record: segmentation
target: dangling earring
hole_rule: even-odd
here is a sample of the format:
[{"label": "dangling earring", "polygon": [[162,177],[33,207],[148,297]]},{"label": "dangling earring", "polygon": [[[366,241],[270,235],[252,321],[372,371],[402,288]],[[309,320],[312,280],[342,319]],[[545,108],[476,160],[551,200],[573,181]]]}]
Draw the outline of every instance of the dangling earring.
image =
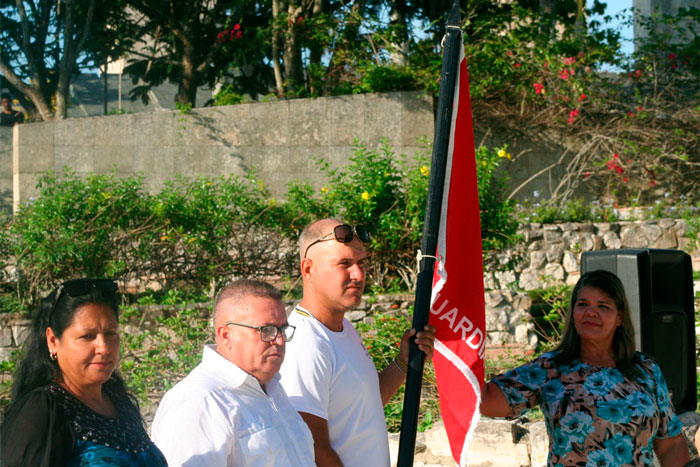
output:
[{"label": "dangling earring", "polygon": [[57,359],[57,353],[54,351],[49,351],[50,359],[54,361],[58,360]]}]

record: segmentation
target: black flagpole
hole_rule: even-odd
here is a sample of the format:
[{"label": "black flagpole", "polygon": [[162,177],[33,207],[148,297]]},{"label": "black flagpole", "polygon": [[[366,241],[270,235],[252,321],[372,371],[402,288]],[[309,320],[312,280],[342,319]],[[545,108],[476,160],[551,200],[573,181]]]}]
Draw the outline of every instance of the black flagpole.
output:
[{"label": "black flagpole", "polygon": [[[449,145],[456,77],[459,65],[461,33],[461,24],[459,2],[455,0],[453,4],[448,18],[443,53],[443,60],[435,129],[422,247],[422,251],[426,256],[419,257],[419,269],[412,327],[421,331],[428,322],[435,258],[436,249],[442,202],[448,149]],[[412,340],[410,347],[409,358],[400,436],[397,467],[408,467],[413,465],[417,425],[424,365],[424,354]]]}]

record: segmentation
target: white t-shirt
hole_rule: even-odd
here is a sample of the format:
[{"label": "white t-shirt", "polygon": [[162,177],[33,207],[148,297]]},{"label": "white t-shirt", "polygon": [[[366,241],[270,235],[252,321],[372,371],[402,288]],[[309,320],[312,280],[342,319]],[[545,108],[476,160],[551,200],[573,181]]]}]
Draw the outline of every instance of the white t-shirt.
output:
[{"label": "white t-shirt", "polygon": [[204,467],[227,466],[315,466],[312,434],[305,423],[291,405],[279,381],[279,374],[266,385],[267,395],[256,379],[217,353],[214,346],[205,346],[202,362],[184,379],[165,394],[158,408],[152,427],[152,439],[166,457],[169,466],[200,466]]},{"label": "white t-shirt", "polygon": [[377,371],[358,334],[349,321],[344,320],[342,332],[332,332],[302,309],[296,309],[289,315],[289,324],[296,326],[295,336],[287,345],[286,356],[280,372],[282,383],[295,410],[312,414],[328,421],[330,440],[333,447],[346,467],[390,466],[387,428],[381,398]]}]

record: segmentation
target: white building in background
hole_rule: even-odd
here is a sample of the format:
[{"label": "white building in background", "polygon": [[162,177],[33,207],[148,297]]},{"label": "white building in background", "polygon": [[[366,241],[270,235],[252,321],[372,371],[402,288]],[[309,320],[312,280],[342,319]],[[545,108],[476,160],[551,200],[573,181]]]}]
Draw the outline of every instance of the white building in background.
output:
[{"label": "white building in background", "polygon": [[[635,17],[634,27],[635,49],[638,41],[648,37],[649,31],[644,24],[639,21],[639,18],[649,18],[656,14],[663,15],[677,15],[680,8],[696,8],[700,9],[700,0],[633,0],[634,13]],[[693,36],[689,33],[686,37],[672,37],[673,42],[681,42]],[[693,26],[699,35],[700,33],[700,24],[695,23]],[[690,23],[681,21],[680,26],[687,27]],[[657,33],[669,33],[671,32],[662,30]]]}]

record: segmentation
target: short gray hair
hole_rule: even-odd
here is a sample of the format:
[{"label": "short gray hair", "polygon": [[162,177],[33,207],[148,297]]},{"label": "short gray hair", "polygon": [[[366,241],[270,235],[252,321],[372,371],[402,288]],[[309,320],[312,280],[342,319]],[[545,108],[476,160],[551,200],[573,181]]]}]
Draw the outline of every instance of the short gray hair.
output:
[{"label": "short gray hair", "polygon": [[270,284],[263,281],[251,279],[244,279],[232,282],[223,287],[217,295],[214,305],[214,324],[216,321],[216,317],[219,311],[222,302],[231,299],[238,303],[245,301],[245,299],[251,296],[261,298],[267,298],[275,300],[282,301],[282,294],[277,288]]}]

